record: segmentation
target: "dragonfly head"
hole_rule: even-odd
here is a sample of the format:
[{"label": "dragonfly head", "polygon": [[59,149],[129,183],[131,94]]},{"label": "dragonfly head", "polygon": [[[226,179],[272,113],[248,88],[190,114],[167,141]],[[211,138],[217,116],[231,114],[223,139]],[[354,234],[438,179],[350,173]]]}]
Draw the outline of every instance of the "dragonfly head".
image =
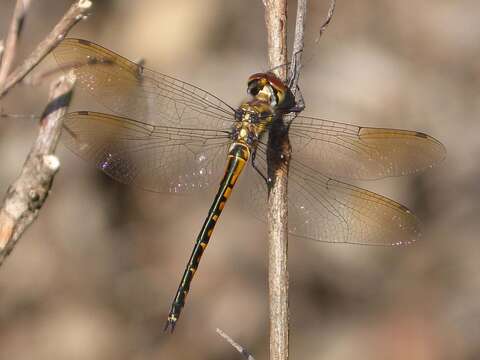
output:
[{"label": "dragonfly head", "polygon": [[275,109],[287,110],[294,106],[295,104],[294,96],[288,87],[277,77],[272,73],[257,73],[249,77],[248,82],[248,88],[247,90],[248,94],[260,100],[267,101]]}]

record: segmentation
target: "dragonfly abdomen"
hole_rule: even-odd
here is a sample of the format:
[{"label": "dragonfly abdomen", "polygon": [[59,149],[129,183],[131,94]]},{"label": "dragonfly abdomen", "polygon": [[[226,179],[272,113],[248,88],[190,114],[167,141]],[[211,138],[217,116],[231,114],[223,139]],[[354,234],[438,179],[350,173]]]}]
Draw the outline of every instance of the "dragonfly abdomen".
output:
[{"label": "dragonfly abdomen", "polygon": [[227,159],[227,164],[225,172],[217,193],[212,204],[206,219],[198,236],[190,258],[183,275],[175,297],[166,323],[165,330],[169,328],[173,331],[182,309],[185,303],[185,300],[190,288],[191,282],[195,273],[198,268],[201,258],[208,244],[214,228],[229,197],[237,180],[250,156],[250,148],[245,144],[241,142],[233,142],[230,148]]}]

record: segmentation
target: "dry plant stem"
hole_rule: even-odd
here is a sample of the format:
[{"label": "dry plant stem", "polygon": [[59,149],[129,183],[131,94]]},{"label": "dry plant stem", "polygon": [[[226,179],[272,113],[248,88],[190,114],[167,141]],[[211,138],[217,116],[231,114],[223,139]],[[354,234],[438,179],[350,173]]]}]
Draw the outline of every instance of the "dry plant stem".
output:
[{"label": "dry plant stem", "polygon": [[288,226],[287,221],[288,217],[287,208],[287,183],[288,170],[284,168],[276,171],[276,180],[269,193],[268,227],[269,233],[269,300],[270,322],[270,359],[275,360],[284,360],[288,359],[289,349],[289,300],[288,291],[289,287],[288,266]]},{"label": "dry plant stem", "polygon": [[267,31],[268,56],[269,68],[273,69],[277,76],[282,80],[286,80],[286,66],[284,66],[287,62],[286,32],[287,28],[287,0],[265,0],[263,1],[265,8],[265,20]]},{"label": "dry plant stem", "polygon": [[91,7],[92,2],[88,0],[78,0],[72,5],[63,17],[50,33],[37,47],[24,62],[15,69],[7,78],[4,86],[0,88],[0,98],[4,96],[11,88],[25,77],[51,50],[57,46],[59,42],[63,39],[72,27],[85,16]]},{"label": "dry plant stem", "polygon": [[0,62],[2,61],[3,55],[5,49],[4,45],[4,41],[2,40],[0,40]]},{"label": "dry plant stem", "polygon": [[4,53],[0,67],[0,87],[2,89],[9,72],[15,56],[16,50],[17,42],[22,30],[25,17],[29,7],[30,1],[28,0],[17,0],[6,40]]},{"label": "dry plant stem", "polygon": [[295,34],[293,47],[291,64],[290,66],[288,79],[289,81],[289,86],[295,96],[297,88],[299,79],[301,62],[301,57],[303,52],[304,44],[304,35],[306,22],[307,6],[307,0],[298,0],[297,7],[295,27]]},{"label": "dry plant stem", "polygon": [[50,91],[49,102],[40,121],[40,127],[38,136],[29,154],[18,179],[9,187],[0,212],[0,267],[5,259],[13,249],[19,238],[28,227],[37,217],[39,212],[49,193],[53,179],[59,168],[60,163],[57,157],[53,154],[59,139],[62,128],[62,118],[66,111],[71,98],[74,81],[72,77],[63,76],[53,83]]},{"label": "dry plant stem", "polygon": [[[307,0],[298,0],[297,8],[295,35],[293,48],[291,65],[289,75],[289,86],[293,93],[295,94],[297,90],[300,71],[301,63],[301,56],[303,52],[304,44],[304,35],[306,22],[307,8]],[[333,17],[336,4],[336,0],[331,0],[327,16],[323,24],[321,26],[316,41],[317,43],[328,27]]]},{"label": "dry plant stem", "polygon": [[227,334],[220,329],[216,328],[216,332],[228,342],[247,360],[255,360],[253,356],[243,347],[237,343]]},{"label": "dry plant stem", "polygon": [[[284,150],[283,157],[283,167],[268,161],[269,171],[273,178],[272,185],[269,189],[268,218],[269,242],[269,290],[270,334],[270,359],[279,360],[289,359],[289,323],[287,250],[288,246],[287,201],[288,160],[290,155],[288,136],[285,132],[283,138],[279,140],[280,149]],[[281,66],[287,63],[286,33],[287,27],[287,0],[264,0],[265,12],[265,19],[267,31],[269,68],[276,68],[277,75],[284,81],[286,80],[286,66]]]},{"label": "dry plant stem", "polygon": [[336,1],[335,0],[331,0],[330,6],[328,11],[326,20],[324,22],[321,27],[319,31],[318,37],[316,40],[316,42],[318,42],[323,34],[326,30],[330,23],[333,17],[335,9],[336,3]]}]

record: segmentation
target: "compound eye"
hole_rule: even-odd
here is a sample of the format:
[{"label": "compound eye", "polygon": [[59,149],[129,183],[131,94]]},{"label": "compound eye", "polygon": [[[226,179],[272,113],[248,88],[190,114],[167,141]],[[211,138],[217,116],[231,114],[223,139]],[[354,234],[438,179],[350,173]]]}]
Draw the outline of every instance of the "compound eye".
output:
[{"label": "compound eye", "polygon": [[253,96],[255,96],[259,93],[260,89],[259,84],[257,80],[254,80],[250,82],[249,81],[248,86],[247,93]]}]

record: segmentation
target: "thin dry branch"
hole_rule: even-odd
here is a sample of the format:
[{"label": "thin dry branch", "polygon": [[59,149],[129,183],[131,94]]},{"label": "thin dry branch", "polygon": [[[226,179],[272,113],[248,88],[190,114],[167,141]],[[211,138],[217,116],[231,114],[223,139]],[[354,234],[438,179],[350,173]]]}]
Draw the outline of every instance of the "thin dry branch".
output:
[{"label": "thin dry branch", "polygon": [[0,61],[2,61],[3,55],[5,49],[4,42],[3,40],[0,40]]},{"label": "thin dry branch", "polygon": [[[301,57],[304,47],[304,35],[306,22],[307,6],[307,0],[298,0],[297,9],[295,35],[289,77],[289,86],[293,93],[296,94],[298,87],[298,83],[301,65]],[[333,17],[336,5],[336,0],[331,0],[327,16],[320,28],[315,42],[318,43],[321,37],[330,24]]]},{"label": "thin dry branch", "polygon": [[237,343],[227,334],[220,329],[216,328],[216,332],[228,342],[247,360],[255,360],[253,356],[243,347]]},{"label": "thin dry branch", "polygon": [[44,83],[49,79],[58,76],[67,72],[72,68],[73,63],[55,67],[54,68],[50,68],[44,71],[37,71],[30,74],[24,77],[24,79],[20,82],[24,85],[33,86],[37,86]]},{"label": "thin dry branch", "polygon": [[40,118],[40,116],[35,114],[23,114],[9,113],[5,113],[3,109],[0,106],[0,119],[19,119],[36,120]]},{"label": "thin dry branch", "polygon": [[[275,134],[271,133],[269,144],[268,159],[268,176],[271,181],[269,185],[268,215],[269,245],[269,308],[270,330],[270,359],[277,360],[287,360],[289,355],[289,328],[287,252],[288,246],[287,182],[288,178],[288,163],[290,156],[290,146],[288,138],[288,133],[281,128],[277,128]],[[286,69],[287,57],[286,35],[287,27],[287,0],[264,0],[265,12],[265,21],[267,30],[269,67],[274,69],[279,78],[286,82]]]},{"label": "thin dry branch", "polygon": [[[269,235],[269,294],[270,316],[270,359],[281,360],[288,359],[289,353],[288,265],[288,205],[287,201],[288,173],[291,149],[288,137],[288,126],[272,126],[270,131],[268,155],[268,175],[271,182],[269,186],[268,221]],[[275,69],[278,76],[286,83],[286,66],[280,66],[287,63],[286,32],[287,7],[286,0],[264,0],[265,12],[265,19],[267,30],[269,67]],[[307,0],[298,0],[293,54],[288,80],[289,86],[293,93],[297,91],[301,65],[301,55],[303,51],[305,26],[307,11]],[[320,30],[320,36],[328,26],[333,16],[336,0],[332,0],[326,20]]]},{"label": "thin dry branch", "polygon": [[5,44],[5,48],[0,67],[0,88],[3,88],[3,86],[13,63],[15,56],[17,44],[17,41],[21,33],[23,28],[23,24],[30,5],[30,0],[17,0],[12,19],[6,40]]},{"label": "thin dry branch", "polygon": [[263,0],[265,8],[265,21],[267,30],[268,58],[269,68],[273,69],[277,76],[284,81],[286,80],[286,76],[287,50],[286,42],[287,20],[287,0]]},{"label": "thin dry branch", "polygon": [[330,24],[333,17],[336,5],[336,0],[331,0],[330,6],[328,11],[327,16],[324,22],[320,28],[316,42],[318,43],[321,37],[326,30],[329,25]]},{"label": "thin dry branch", "polygon": [[307,0],[298,0],[297,7],[296,19],[295,28],[295,34],[292,54],[292,58],[290,68],[288,82],[289,80],[289,87],[295,96],[297,90],[301,67],[301,57],[303,52],[304,44],[304,35],[306,22],[307,8]]},{"label": "thin dry branch", "polygon": [[4,86],[0,88],[0,98],[4,96],[10,89],[24,78],[45,56],[49,54],[51,50],[57,46],[59,42],[63,39],[72,27],[85,16],[93,4],[90,0],[78,0],[72,5],[52,31],[37,47],[24,62],[15,69],[7,78]]},{"label": "thin dry branch", "polygon": [[54,153],[62,128],[62,118],[66,111],[70,101],[74,82],[74,78],[70,76],[63,76],[53,83],[50,91],[49,102],[40,121],[40,128],[38,136],[29,154],[18,179],[9,187],[0,212],[0,267],[5,259],[13,249],[19,238],[28,227],[37,217],[41,208],[49,193],[55,175],[59,169],[60,163]]}]

